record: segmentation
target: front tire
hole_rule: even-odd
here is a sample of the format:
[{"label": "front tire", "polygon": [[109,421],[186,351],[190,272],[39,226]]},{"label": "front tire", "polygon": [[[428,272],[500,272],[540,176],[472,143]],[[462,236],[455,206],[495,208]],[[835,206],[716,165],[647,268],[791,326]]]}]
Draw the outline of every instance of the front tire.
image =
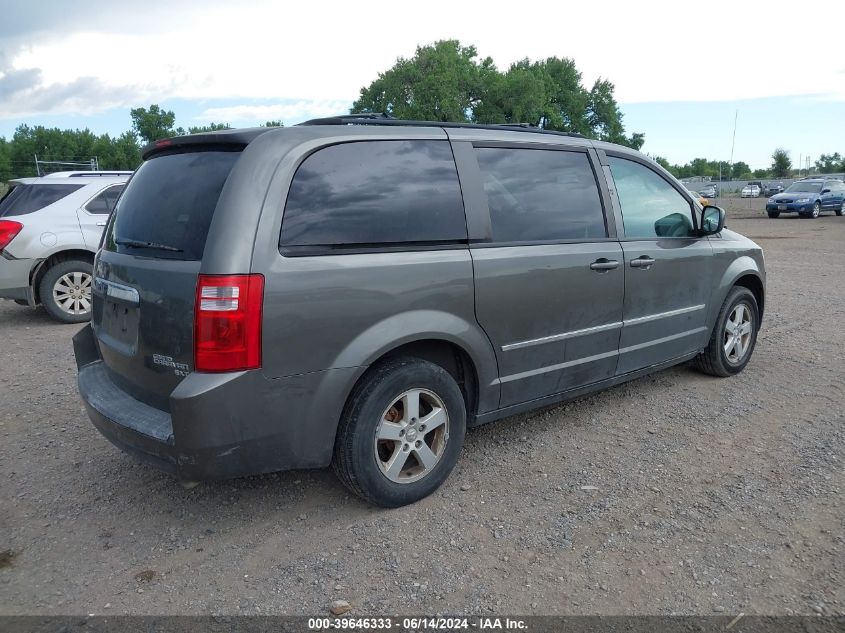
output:
[{"label": "front tire", "polygon": [[821,205],[820,201],[816,201],[813,205],[812,209],[808,217],[815,219],[818,218],[821,212]]},{"label": "front tire", "polygon": [[92,264],[82,260],[66,260],[53,265],[44,275],[39,286],[40,301],[53,319],[65,323],[81,323],[91,319],[93,269]]},{"label": "front tire", "polygon": [[835,212],[837,216],[841,216],[845,215],[845,200],[843,200],[839,208]]},{"label": "front tire", "polygon": [[767,213],[769,218],[774,219],[778,218],[780,216],[780,212],[778,211],[768,211]]},{"label": "front tire", "polygon": [[466,407],[460,388],[451,375],[438,365],[417,358],[400,357],[387,360],[370,369],[355,388],[345,407],[336,437],[333,466],[337,476],[352,492],[371,503],[385,507],[400,507],[417,501],[431,494],[444,482],[457,462],[466,431]]},{"label": "front tire", "polygon": [[745,287],[735,286],[728,294],[719,313],[707,347],[695,360],[696,367],[701,371],[713,376],[726,377],[737,374],[744,369],[753,354],[760,322],[758,305],[754,294]]}]

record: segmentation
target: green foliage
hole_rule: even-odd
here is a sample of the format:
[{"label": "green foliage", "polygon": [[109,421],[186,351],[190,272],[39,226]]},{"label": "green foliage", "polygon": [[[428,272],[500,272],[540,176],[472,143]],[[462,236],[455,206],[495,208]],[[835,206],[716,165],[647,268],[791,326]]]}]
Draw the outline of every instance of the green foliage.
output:
[{"label": "green foliage", "polygon": [[216,123],[212,122],[206,126],[192,126],[188,128],[188,134],[194,134],[217,131],[222,130],[231,129],[231,126],[227,123]]},{"label": "green foliage", "polygon": [[264,122],[263,127],[284,127],[283,121],[279,120],[269,120],[269,121]]},{"label": "green foliage", "polygon": [[0,137],[0,186],[12,177],[11,156],[11,146],[4,138]]},{"label": "green foliage", "polygon": [[652,159],[662,167],[677,177],[677,172],[676,174],[677,167],[670,164],[668,160],[664,157],[660,156],[656,156]]},{"label": "green foliage", "polygon": [[477,53],[473,46],[463,47],[455,40],[436,42],[433,46],[417,47],[415,56],[409,60],[400,57],[392,68],[383,73],[367,87],[361,89],[359,98],[353,105],[352,111],[365,112],[384,112],[401,119],[419,119],[439,121],[468,121],[473,106],[480,101],[483,88],[481,80],[481,68],[475,61]]},{"label": "green foliage", "polygon": [[4,181],[11,177],[37,176],[34,157],[37,153],[39,160],[50,161],[69,161],[84,162],[96,156],[101,169],[124,170],[134,170],[140,162],[140,152],[135,135],[131,132],[127,132],[118,137],[112,137],[107,134],[97,136],[87,129],[81,130],[65,130],[35,126],[21,125],[16,130],[10,142],[0,138],[0,181]]},{"label": "green foliage", "polygon": [[789,177],[792,167],[791,160],[787,151],[781,147],[774,150],[772,157],[772,161],[771,171],[774,177],[778,178]]},{"label": "green foliage", "polygon": [[178,135],[178,131],[173,129],[175,122],[175,114],[171,111],[162,110],[157,104],[153,104],[148,109],[143,107],[135,108],[130,111],[130,116],[132,120],[132,128],[144,143],[151,143],[162,138]]},{"label": "green foliage", "polygon": [[758,179],[768,178],[771,177],[768,169],[755,169],[752,174],[753,178]]},{"label": "green foliage", "polygon": [[838,152],[831,154],[822,154],[819,159],[815,161],[816,170],[820,173],[836,173],[845,171],[845,160]]},{"label": "green foliage", "polygon": [[736,161],[731,167],[730,172],[731,178],[736,179],[746,179],[752,177],[752,171],[749,165],[742,161]]},{"label": "green foliage", "polygon": [[498,71],[491,58],[479,59],[474,46],[462,46],[458,40],[443,40],[427,46],[418,47],[412,59],[399,58],[393,67],[382,73],[368,86],[361,89],[359,99],[354,102],[351,112],[384,112],[400,119],[487,123],[530,123],[547,129],[580,133],[586,136],[623,144],[639,149],[644,144],[644,134],[638,133],[626,137],[619,108],[613,94],[615,86],[607,80],[597,80],[589,91],[581,83],[582,76],[571,59],[553,57],[534,62],[524,59],[514,63],[504,72]]}]

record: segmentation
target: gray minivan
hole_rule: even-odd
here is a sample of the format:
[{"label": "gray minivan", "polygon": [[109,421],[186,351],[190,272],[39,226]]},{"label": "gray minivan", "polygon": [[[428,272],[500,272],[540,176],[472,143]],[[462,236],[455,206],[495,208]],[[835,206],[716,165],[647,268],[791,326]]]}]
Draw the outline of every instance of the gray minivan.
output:
[{"label": "gray minivan", "polygon": [[110,219],[96,258],[92,322],[74,337],[80,393],[94,425],[114,444],[189,481],[333,465],[341,480],[359,496],[382,506],[400,506],[427,496],[443,482],[456,463],[467,428],[568,399],[692,359],[708,374],[727,377],[742,370],[752,355],[764,308],[765,270],[760,247],[724,227],[724,212],[716,207],[701,208],[682,184],[644,155],[621,146],[530,128],[408,121],[353,115],[317,120],[289,128],[232,130],[167,139],[149,146]]}]

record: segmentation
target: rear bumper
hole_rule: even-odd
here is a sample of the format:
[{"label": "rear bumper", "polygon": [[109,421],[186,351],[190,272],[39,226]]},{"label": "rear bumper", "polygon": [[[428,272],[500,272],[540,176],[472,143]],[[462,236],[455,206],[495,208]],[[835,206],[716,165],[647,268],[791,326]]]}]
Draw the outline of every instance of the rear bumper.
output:
[{"label": "rear bumper", "polygon": [[72,339],[78,367],[78,386],[86,410],[95,427],[110,441],[121,449],[182,479],[193,481],[222,479],[289,469],[325,467],[331,462],[335,434],[347,387],[359,372],[357,368],[339,369],[281,379],[267,379],[259,372],[241,372],[233,374],[190,374],[169,397],[169,413],[138,401],[115,384],[99,353],[97,343],[89,324]]},{"label": "rear bumper", "polygon": [[29,285],[30,273],[37,260],[29,259],[19,259],[9,258],[5,255],[0,254],[0,298],[27,301],[34,305],[32,298],[32,291]]}]

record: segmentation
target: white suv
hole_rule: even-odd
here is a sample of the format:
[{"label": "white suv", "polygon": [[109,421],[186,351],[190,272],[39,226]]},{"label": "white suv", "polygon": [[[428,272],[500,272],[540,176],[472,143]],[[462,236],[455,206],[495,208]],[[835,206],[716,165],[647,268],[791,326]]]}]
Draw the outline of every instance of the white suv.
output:
[{"label": "white suv", "polygon": [[11,189],[0,199],[0,298],[11,299],[22,305],[36,306],[40,302],[54,319],[67,323],[83,322],[90,318],[92,267],[103,229],[119,195],[132,172],[117,171],[113,172],[61,172],[42,177],[10,180]]}]

